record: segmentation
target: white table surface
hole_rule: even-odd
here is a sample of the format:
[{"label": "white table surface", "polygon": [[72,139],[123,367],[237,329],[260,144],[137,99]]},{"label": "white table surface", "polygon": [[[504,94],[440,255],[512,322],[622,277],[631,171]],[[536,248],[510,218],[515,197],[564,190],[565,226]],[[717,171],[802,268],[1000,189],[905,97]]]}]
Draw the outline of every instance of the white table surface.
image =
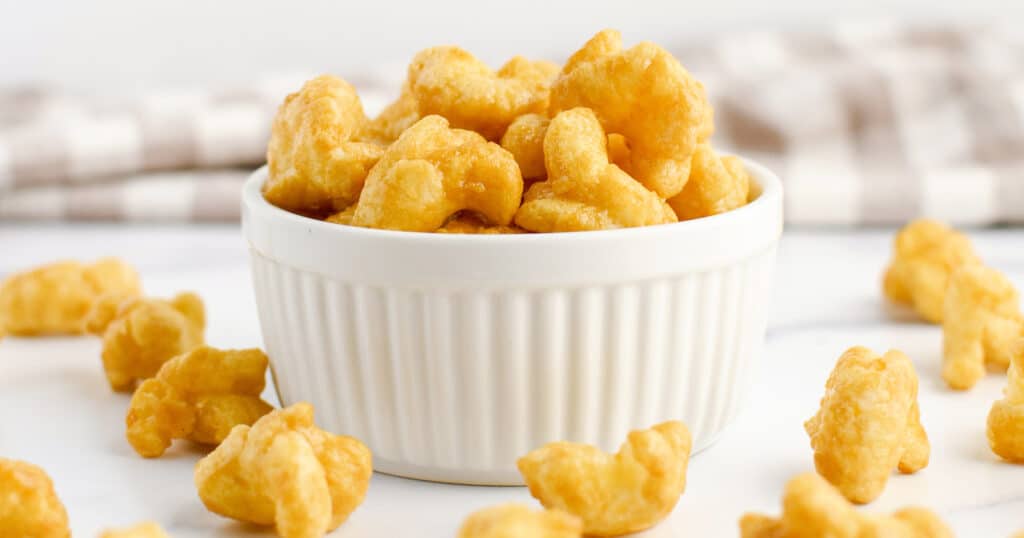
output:
[{"label": "white table surface", "polygon": [[[938,511],[961,537],[1001,537],[1024,528],[1024,467],[1002,463],[989,452],[984,433],[986,415],[1006,379],[992,374],[967,394],[948,391],[939,377],[941,330],[916,322],[905,313],[886,306],[879,296],[879,274],[888,258],[891,230],[856,232],[786,232],[779,251],[773,305],[758,381],[744,412],[715,445],[691,460],[686,491],[672,516],[642,536],[736,536],[736,519],[748,509],[777,513],[781,489],[791,475],[814,468],[802,422],[815,412],[827,376],[840,352],[857,343],[881,351],[895,346],[913,358],[921,379],[920,400],[922,418],[933,444],[929,467],[913,476],[893,475],[883,495],[864,510],[889,511],[907,504],[920,504]],[[98,341],[89,338],[9,339],[0,342],[0,456],[30,460],[48,470],[68,510],[75,537],[93,537],[104,527],[151,519],[161,523],[174,538],[259,536],[272,534],[207,513],[196,496],[191,471],[201,452],[180,442],[160,460],[143,460],[124,441],[124,413],[129,397],[109,392],[101,370]],[[250,347],[261,343],[244,246],[237,227],[123,227],[80,225],[30,226],[0,225],[0,275],[66,256],[88,259],[104,254],[122,256],[139,267],[149,293],[167,294],[186,289],[197,290],[208,303],[208,342],[221,347]],[[532,502],[525,488],[470,487],[428,483],[377,474],[373,479],[366,501],[332,537],[453,536],[463,517],[474,509],[505,501]],[[996,230],[971,233],[985,261],[1005,272],[1024,289],[1024,230]]]}]

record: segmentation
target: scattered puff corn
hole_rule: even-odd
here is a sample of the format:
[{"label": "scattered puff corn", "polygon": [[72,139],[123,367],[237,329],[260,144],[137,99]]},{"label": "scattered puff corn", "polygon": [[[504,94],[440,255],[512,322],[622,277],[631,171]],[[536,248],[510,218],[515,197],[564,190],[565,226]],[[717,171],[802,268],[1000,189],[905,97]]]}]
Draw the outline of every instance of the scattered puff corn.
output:
[{"label": "scattered puff corn", "polygon": [[562,510],[582,518],[585,535],[612,536],[641,531],[655,525],[671,512],[685,488],[687,467],[691,446],[691,436],[685,425],[676,420],[654,426],[650,429],[631,432],[626,441],[615,455],[607,454],[593,446],[564,442],[552,443],[531,452],[518,460],[518,467],[532,495],[547,508]]},{"label": "scattered puff corn", "polygon": [[171,444],[173,439],[187,439],[201,444],[216,445],[226,438],[234,426],[241,424],[250,425],[273,408],[259,397],[265,386],[265,376],[268,363],[267,357],[260,349],[221,350],[202,345],[163,364],[156,376],[143,382],[133,394],[126,419],[127,438],[137,453],[145,457],[160,457]]},{"label": "scattered puff corn", "polygon": [[329,434],[314,426],[312,406],[304,402],[266,414],[251,426],[238,425],[216,449],[197,463],[194,477],[200,498],[208,509],[223,516],[262,525],[274,525],[279,535],[285,538],[318,537],[339,526],[364,499],[372,472],[372,458],[368,448],[354,438]]},{"label": "scattered puff corn", "polygon": [[902,352],[892,350],[880,357],[865,347],[852,347],[841,356],[828,380],[819,412],[804,424],[812,445],[816,470],[850,501],[858,504],[870,502],[881,494],[894,468],[904,473],[913,473],[927,466],[930,453],[929,441],[920,421],[917,400],[918,381],[912,363]]},{"label": "scattered puff corn", "polygon": [[121,296],[137,296],[141,290],[139,276],[133,268],[124,262],[115,258],[103,258],[92,264],[84,264],[74,261],[63,261],[50,264],[8,277],[0,286],[0,336],[7,334],[22,336],[50,334],[79,334],[83,332],[82,323],[94,301],[103,294],[115,294]]},{"label": "scattered puff corn", "polygon": [[844,499],[841,493],[820,477],[812,473],[797,475],[787,484],[782,503],[782,514],[779,518],[749,513],[740,518],[740,538],[953,538],[953,533],[935,514],[925,508],[907,508],[896,512],[891,516],[878,516],[860,513]]},{"label": "scattered puff corn", "polygon": [[107,296],[97,301],[84,322],[85,329],[89,332],[103,337],[102,359],[107,379],[112,389],[116,391],[130,391],[134,389],[136,382],[154,376],[165,361],[204,344],[205,313],[202,300],[194,293],[182,293],[169,300],[133,297],[126,299],[116,295]]},{"label": "scattered puff corn", "polygon": [[1004,391],[1004,398],[995,402],[989,413],[987,423],[987,435],[992,451],[1005,460],[1017,463],[1024,463],[1024,335],[1011,346],[1012,358],[1008,373],[1007,385]]},{"label": "scattered puff corn", "polygon": [[984,376],[987,364],[1004,371],[1009,364],[1011,344],[1021,335],[1024,319],[1021,315],[1018,292],[1007,278],[997,270],[981,265],[966,265],[953,272],[946,295],[943,322],[943,354],[942,377],[951,388],[961,390],[970,389]]},{"label": "scattered puff corn", "polygon": [[558,510],[547,510],[537,511],[518,504],[504,504],[483,509],[473,513],[465,521],[459,531],[458,538],[578,538],[582,536],[582,524],[579,518]]},{"label": "scattered puff corn", "polygon": [[24,538],[67,538],[71,536],[66,511],[55,491],[51,480],[41,468],[26,462],[0,458],[0,529],[5,537]]},{"label": "scattered puff corn", "polygon": [[160,526],[155,523],[149,522],[141,523],[131,527],[118,530],[108,530],[102,533],[99,538],[171,538],[163,530]]},{"label": "scattered puff corn", "polygon": [[912,306],[922,318],[933,323],[942,323],[946,291],[953,271],[960,266],[980,263],[968,238],[940,222],[928,219],[919,219],[911,222],[901,229],[895,238],[892,261],[885,273],[883,287],[886,296],[894,302]]}]

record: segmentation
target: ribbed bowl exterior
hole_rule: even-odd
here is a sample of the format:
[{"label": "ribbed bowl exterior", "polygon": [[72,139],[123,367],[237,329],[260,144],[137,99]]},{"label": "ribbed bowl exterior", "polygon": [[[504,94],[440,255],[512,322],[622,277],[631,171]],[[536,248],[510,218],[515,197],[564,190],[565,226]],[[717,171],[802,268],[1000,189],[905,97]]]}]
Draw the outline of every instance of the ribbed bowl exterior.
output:
[{"label": "ribbed bowl exterior", "polygon": [[355,436],[372,448],[377,471],[430,480],[487,484],[521,484],[514,462],[528,451],[553,440],[572,440],[614,451],[630,430],[677,418],[689,425],[697,450],[707,447],[736,415],[751,382],[763,335],[775,244],[749,257],[717,268],[651,279],[579,286],[486,288],[479,290],[384,286],[326,276],[251,251],[256,295],[266,348],[273,361],[275,382],[283,405],[306,400],[316,406],[319,424],[330,431]]}]

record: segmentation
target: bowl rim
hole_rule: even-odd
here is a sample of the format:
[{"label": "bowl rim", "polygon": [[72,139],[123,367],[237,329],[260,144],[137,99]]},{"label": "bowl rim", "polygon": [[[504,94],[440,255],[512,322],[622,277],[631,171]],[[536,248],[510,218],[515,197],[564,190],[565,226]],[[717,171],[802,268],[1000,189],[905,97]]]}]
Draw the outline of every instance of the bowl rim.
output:
[{"label": "bowl rim", "polygon": [[250,216],[279,219],[298,225],[311,227],[311,232],[358,236],[383,241],[451,244],[456,243],[562,243],[566,242],[621,241],[644,238],[649,235],[663,233],[669,229],[679,233],[699,233],[713,230],[734,220],[739,220],[778,207],[781,213],[783,194],[782,182],[774,172],[753,160],[743,157],[739,157],[760,190],[758,196],[741,207],[720,214],[672,223],[606,230],[509,234],[462,234],[378,229],[333,223],[291,212],[273,205],[263,197],[262,188],[269,176],[268,167],[264,165],[254,171],[244,183],[242,192],[243,226]]}]

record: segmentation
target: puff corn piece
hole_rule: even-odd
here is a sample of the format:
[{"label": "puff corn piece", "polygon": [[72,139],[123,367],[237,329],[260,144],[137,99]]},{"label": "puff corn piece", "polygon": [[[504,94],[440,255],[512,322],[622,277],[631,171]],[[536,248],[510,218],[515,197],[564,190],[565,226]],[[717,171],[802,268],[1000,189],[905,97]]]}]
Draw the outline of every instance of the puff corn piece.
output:
[{"label": "puff corn piece", "polygon": [[267,356],[260,349],[220,350],[205,346],[200,346],[163,364],[156,376],[143,382],[133,394],[126,419],[126,437],[137,453],[145,457],[160,457],[171,444],[173,439],[186,439],[200,444],[217,445],[227,437],[233,427],[239,424],[250,425],[271,410],[272,406],[261,399],[268,362]]},{"label": "puff corn piece", "polygon": [[489,140],[498,140],[515,118],[528,113],[542,113],[547,110],[550,85],[559,68],[549,62],[531,61],[521,57],[514,57],[496,72],[465,50],[452,46],[441,46],[423,50],[414,57],[408,69],[408,82],[410,90],[418,105],[420,116],[439,115],[447,119],[453,127],[475,131]]},{"label": "puff corn piece", "polygon": [[131,527],[117,530],[107,530],[100,534],[99,538],[170,538],[168,534],[158,525],[152,522],[147,522],[135,525]]},{"label": "puff corn piece", "polygon": [[204,344],[205,312],[202,301],[196,293],[180,293],[170,300],[133,297],[126,299],[114,294],[98,299],[84,322],[87,331],[103,337],[102,359],[106,377],[112,389],[116,391],[130,391],[134,389],[136,382],[154,376],[165,361]]},{"label": "puff corn piece", "polygon": [[526,114],[515,119],[508,127],[501,139],[500,145],[513,155],[525,181],[543,180],[546,176],[543,147],[544,136],[550,121],[546,116],[539,114]]},{"label": "puff corn piece", "polygon": [[511,154],[472,131],[449,128],[448,121],[439,116],[427,116],[406,130],[388,149],[369,175],[352,219],[352,225],[388,229],[431,232],[437,230],[455,213],[465,210],[476,212],[496,226],[509,225],[520,203],[523,185],[521,174]]},{"label": "puff corn piece", "polygon": [[814,460],[817,471],[851,501],[858,504],[870,502],[881,494],[892,471],[897,468],[903,473],[913,473],[927,466],[930,452],[929,442],[920,420],[917,402],[918,380],[911,361],[900,351],[891,350],[881,357],[866,348],[858,346],[849,349],[840,357],[827,382],[820,409],[805,425],[814,453]]},{"label": "puff corn piece", "polygon": [[351,225],[353,217],[355,213],[356,205],[354,204],[343,210],[328,216],[325,221],[337,224]]},{"label": "puff corn piece", "polygon": [[482,234],[486,235],[503,234],[517,234],[524,233],[524,230],[513,226],[491,226],[479,218],[467,213],[466,215],[458,215],[450,220],[443,226],[437,230],[437,233],[460,234]]},{"label": "puff corn piece", "polygon": [[110,293],[125,296],[138,295],[141,290],[139,276],[131,266],[116,258],[103,258],[91,264],[85,264],[75,261],[64,261],[53,263],[10,276],[0,284],[0,336],[7,334],[22,336],[50,334],[81,334],[83,330],[82,324],[92,305],[98,297]]},{"label": "puff corn piece", "polygon": [[354,88],[342,79],[329,75],[323,75],[306,82],[300,91],[289,95],[280,107],[274,120],[267,152],[269,176],[263,189],[265,198],[277,207],[303,214],[317,214],[344,209],[356,201],[369,170],[381,156],[384,147],[376,143],[363,140],[368,124],[361,102]]},{"label": "puff corn piece", "polygon": [[782,504],[782,515],[778,518],[759,514],[747,513],[739,520],[740,538],[952,538],[953,532],[932,512],[923,508],[909,508],[897,511],[890,516],[883,516],[860,513],[844,499],[841,493],[819,476],[812,473],[805,473],[791,479],[785,489]]},{"label": "puff corn piece", "polygon": [[987,435],[992,451],[1005,460],[1017,463],[1024,463],[1024,335],[1011,346],[1012,358],[1008,372],[1007,385],[1004,390],[1004,397],[993,404],[987,419]]},{"label": "puff corn piece", "polygon": [[548,179],[534,184],[530,187],[516,216],[516,224],[527,230],[538,232],[584,231],[648,225],[675,222],[676,216],[668,205],[657,196],[616,166],[609,163],[606,147],[606,136],[593,112],[585,107],[562,112],[552,120],[545,134],[544,153]]},{"label": "puff corn piece", "polygon": [[708,144],[700,144],[692,157],[690,176],[681,193],[668,200],[680,221],[714,215],[746,205],[750,190],[750,176],[739,159],[733,156],[719,157]]},{"label": "puff corn piece", "polygon": [[364,130],[364,137],[382,144],[389,144],[395,140],[409,127],[422,117],[419,113],[418,104],[408,85],[405,83],[398,98],[386,107],[373,119],[367,124]]},{"label": "puff corn piece", "polygon": [[1024,322],[1020,310],[1019,294],[1010,281],[1000,271],[981,265],[965,265],[954,271],[946,293],[942,326],[943,332],[943,354],[942,377],[951,388],[959,390],[970,389],[985,374],[986,364],[1003,371],[1009,366],[1011,345],[1021,333]]},{"label": "puff corn piece", "polygon": [[618,50],[621,41],[601,32],[566,64],[571,68],[560,75],[551,87],[550,110],[551,115],[576,107],[586,107],[594,110],[606,132],[624,135],[631,149],[630,160],[624,170],[665,200],[680,193],[688,180],[691,158],[698,145],[709,138],[713,128],[712,112],[702,84],[693,78],[670,53],[652,43],[644,42],[624,51]]},{"label": "puff corn piece", "polygon": [[0,458],[0,530],[5,537],[20,538],[66,538],[71,537],[66,510],[57,496],[50,478],[41,468],[27,462]]},{"label": "puff corn piece", "polygon": [[267,414],[251,426],[240,425],[211,453],[198,462],[194,477],[200,499],[209,510],[226,517],[262,525],[274,525],[279,536],[286,538],[307,538],[318,537],[340,526],[364,499],[372,472],[372,457],[368,448],[355,438],[333,435],[314,426],[312,405],[299,403]]},{"label": "puff corn piece", "polygon": [[510,503],[478,510],[466,518],[458,533],[458,538],[578,538],[582,536],[582,524],[579,518],[558,510],[534,510],[520,504]]},{"label": "puff corn piece", "polygon": [[941,222],[929,219],[918,219],[909,223],[898,232],[894,241],[893,258],[885,273],[883,281],[883,291],[891,301],[910,306],[925,320],[934,323],[942,323],[945,296],[953,270],[963,265],[981,263],[968,238]]},{"label": "puff corn piece", "polygon": [[533,451],[518,460],[518,467],[532,495],[547,508],[562,510],[582,518],[585,535],[612,536],[641,531],[655,525],[671,512],[685,488],[687,467],[691,446],[691,436],[685,425],[677,421],[669,421],[645,430],[633,431],[615,455],[607,454],[593,446],[564,442],[551,443]]}]

